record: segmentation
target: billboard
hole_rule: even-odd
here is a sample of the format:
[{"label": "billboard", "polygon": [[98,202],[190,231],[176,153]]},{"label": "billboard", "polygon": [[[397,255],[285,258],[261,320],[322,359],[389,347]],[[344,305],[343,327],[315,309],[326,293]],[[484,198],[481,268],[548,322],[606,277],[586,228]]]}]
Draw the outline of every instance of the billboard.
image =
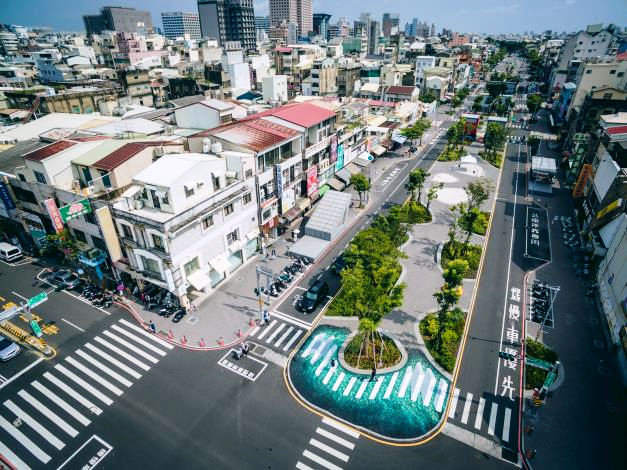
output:
[{"label": "billboard", "polygon": [[336,162],[338,157],[338,141],[337,134],[336,134],[331,137],[330,154],[330,163],[332,164]]},{"label": "billboard", "polygon": [[308,169],[306,173],[307,177],[307,197],[316,197],[318,190],[318,170],[317,165],[314,165]]},{"label": "billboard", "polygon": [[335,170],[336,172],[343,168],[344,164],[344,146],[345,145],[341,144],[337,146],[337,159],[335,163]]},{"label": "billboard", "polygon": [[60,207],[59,212],[64,222],[77,218],[82,215],[92,212],[91,206],[88,199],[84,199],[79,201],[74,202],[66,206]]},{"label": "billboard", "polygon": [[275,167],[275,194],[278,199],[282,198],[283,192],[283,176],[282,169],[280,164],[276,164]]},{"label": "billboard", "polygon": [[56,232],[59,233],[64,230],[63,221],[55,202],[53,198],[49,198],[44,201],[44,205],[46,206],[49,215],[52,221],[52,224]]}]

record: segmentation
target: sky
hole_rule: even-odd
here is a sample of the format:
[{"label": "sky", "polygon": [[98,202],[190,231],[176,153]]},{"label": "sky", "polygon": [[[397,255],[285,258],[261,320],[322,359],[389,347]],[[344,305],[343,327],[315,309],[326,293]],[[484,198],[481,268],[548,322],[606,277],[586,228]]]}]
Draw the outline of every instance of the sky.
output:
[{"label": "sky", "polygon": [[[362,12],[370,12],[373,18],[380,20],[383,12],[400,13],[401,27],[415,17],[430,24],[435,23],[438,33],[444,27],[461,32],[492,33],[521,33],[525,31],[539,32],[549,29],[560,32],[584,29],[588,23],[613,23],[627,27],[627,3],[623,0],[513,0],[441,0],[435,1],[401,0],[314,0],[314,12],[324,12],[332,15],[331,22],[336,22],[339,17],[344,16],[351,22]],[[97,13],[102,5],[119,5],[151,10],[154,25],[161,26],[160,13],[164,11],[197,11],[196,0],[87,0],[80,2],[76,0],[0,0],[0,23],[17,24],[25,26],[50,26],[57,30],[83,31],[82,15]],[[260,16],[268,14],[268,0],[255,0],[255,14]]]}]

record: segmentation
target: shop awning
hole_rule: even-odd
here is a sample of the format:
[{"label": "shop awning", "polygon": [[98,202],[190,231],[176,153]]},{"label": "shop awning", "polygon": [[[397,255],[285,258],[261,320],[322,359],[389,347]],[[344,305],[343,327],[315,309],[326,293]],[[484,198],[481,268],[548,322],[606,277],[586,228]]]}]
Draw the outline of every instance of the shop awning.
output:
[{"label": "shop awning", "polygon": [[382,146],[387,149],[391,148],[392,144],[392,142],[390,138],[386,137],[382,139],[380,143],[381,145]]},{"label": "shop awning", "polygon": [[321,198],[323,196],[327,191],[331,189],[328,183],[321,186],[318,191]]},{"label": "shop awning", "polygon": [[343,168],[347,170],[353,175],[361,173],[361,169],[359,167],[352,163],[350,163]]},{"label": "shop awning", "polygon": [[374,155],[379,156],[383,155],[387,150],[386,148],[381,145],[378,145],[374,147],[371,150]]},{"label": "shop awning", "polygon": [[342,181],[334,177],[327,181],[327,184],[333,189],[337,191],[341,191],[344,189],[345,185]]},{"label": "shop awning", "polygon": [[223,274],[228,271],[231,267],[229,262],[224,257],[220,256],[219,256],[215,258],[209,263],[213,269],[217,272],[221,274]]},{"label": "shop awning", "polygon": [[210,278],[200,269],[186,276],[188,282],[197,290],[201,290],[211,283]]},{"label": "shop awning", "polygon": [[296,206],[300,207],[303,212],[307,211],[311,206],[311,201],[307,198],[301,198],[296,201]]},{"label": "shop awning", "polygon": [[247,234],[246,235],[246,239],[250,241],[251,240],[258,237],[260,233],[260,231],[258,227],[257,227]]},{"label": "shop awning", "polygon": [[282,215],[282,217],[288,221],[290,223],[297,219],[302,213],[302,209],[296,206],[291,208]]},{"label": "shop awning", "polygon": [[335,173],[335,177],[339,179],[345,183],[346,185],[350,184],[351,173],[347,168],[343,168],[341,169]]},{"label": "shop awning", "polygon": [[231,254],[239,250],[244,247],[245,243],[245,241],[243,240],[238,240],[234,242],[228,247]]}]

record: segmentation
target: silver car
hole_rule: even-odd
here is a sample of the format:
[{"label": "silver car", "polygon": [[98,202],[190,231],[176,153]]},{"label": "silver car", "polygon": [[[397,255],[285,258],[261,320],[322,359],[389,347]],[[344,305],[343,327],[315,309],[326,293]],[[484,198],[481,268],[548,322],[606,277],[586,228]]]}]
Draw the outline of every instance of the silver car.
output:
[{"label": "silver car", "polygon": [[0,361],[7,361],[14,357],[21,352],[21,348],[16,343],[7,338],[0,336]]}]

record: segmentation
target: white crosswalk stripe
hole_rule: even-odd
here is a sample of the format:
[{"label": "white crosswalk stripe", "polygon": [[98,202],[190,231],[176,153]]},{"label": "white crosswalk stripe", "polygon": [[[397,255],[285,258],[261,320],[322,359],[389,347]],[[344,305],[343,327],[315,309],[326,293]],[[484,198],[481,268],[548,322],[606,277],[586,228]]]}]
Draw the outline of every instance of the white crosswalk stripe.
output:
[{"label": "white crosswalk stripe", "polygon": [[298,330],[292,337],[289,341],[283,348],[283,351],[287,351],[294,343],[303,333],[303,330]]},{"label": "white crosswalk stripe", "polygon": [[281,323],[278,327],[278,328],[274,330],[270,336],[266,339],[266,343],[271,343],[281,331],[285,328],[286,324],[285,323]]},{"label": "white crosswalk stripe", "polygon": [[270,325],[267,326],[257,338],[258,339],[260,340],[264,338],[271,330],[277,323],[277,320],[272,320],[270,324]]},{"label": "white crosswalk stripe", "polygon": [[[93,338],[94,344],[88,342],[65,357],[62,363],[55,363],[53,373],[46,371],[40,376],[50,382],[45,385],[37,380],[30,381],[30,388],[18,390],[14,398],[5,397],[0,408],[0,453],[20,469],[28,469],[29,455],[19,455],[28,452],[45,464],[52,459],[49,449],[61,450],[70,442],[66,440],[77,437],[81,430],[77,423],[86,427],[92,423],[89,414],[96,416],[104,412],[96,403],[113,404],[113,400],[124,393],[124,387],[131,387],[134,379],[139,379],[143,376],[134,367],[147,371],[152,368],[143,361],[155,364],[174,347],[139,327],[125,320],[120,320],[102,333],[107,339],[97,336]],[[10,445],[6,439],[7,434],[19,443]],[[15,422],[9,421],[10,416],[15,416]],[[40,448],[42,443],[51,446]],[[86,414],[78,404],[87,409]]]},{"label": "white crosswalk stripe", "polygon": [[[455,388],[451,400],[452,400],[448,415],[448,419],[454,423],[458,419],[464,425],[472,426],[474,430],[487,434],[489,436],[495,436],[500,433],[503,442],[510,442],[510,437],[511,422],[513,413],[511,408],[502,403],[494,402],[488,399],[481,397],[478,402],[473,402],[473,393],[467,393],[462,399],[462,394],[458,388]],[[473,424],[468,423],[470,413],[473,408],[476,412]],[[463,409],[461,416],[456,412],[460,401],[464,402]],[[482,430],[484,415],[487,417],[488,423],[487,430]],[[489,418],[487,412],[486,407],[489,407]]]},{"label": "white crosswalk stripe", "polygon": [[302,455],[304,462],[300,460],[296,463],[295,467],[300,470],[310,470],[321,467],[331,470],[342,470],[341,465],[347,463],[350,458],[349,453],[354,450],[359,434],[355,431],[340,423],[325,417],[320,426],[316,428],[314,437],[309,440],[308,447],[303,451]]}]

